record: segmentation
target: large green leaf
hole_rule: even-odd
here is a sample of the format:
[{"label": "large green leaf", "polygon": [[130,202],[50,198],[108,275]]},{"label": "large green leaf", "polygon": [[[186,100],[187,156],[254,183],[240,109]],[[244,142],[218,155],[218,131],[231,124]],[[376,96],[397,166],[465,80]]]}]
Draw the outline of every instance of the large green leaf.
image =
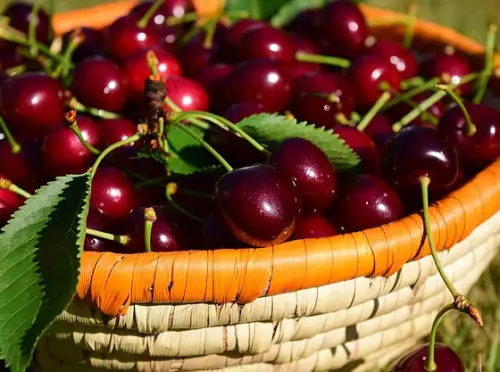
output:
[{"label": "large green leaf", "polygon": [[290,0],[227,0],[226,7],[226,11],[245,11],[249,12],[250,17],[257,19],[268,19],[273,15],[285,4]]},{"label": "large green leaf", "polygon": [[0,359],[5,359],[12,372],[20,372],[25,371],[31,360],[34,348],[39,338],[47,328],[66,307],[74,296],[80,271],[80,259],[84,240],[89,198],[90,174],[60,177],[39,189],[12,217],[0,234]]},{"label": "large green leaf", "polygon": [[318,128],[313,125],[304,122],[298,123],[295,119],[291,119],[284,116],[271,114],[257,114],[244,119],[238,123],[238,126],[259,142],[270,147],[274,147],[287,138],[298,137],[307,139],[321,149],[326,154],[333,165],[339,170],[348,170],[357,166],[360,162],[358,155],[341,139],[331,130],[327,130],[324,128]]}]

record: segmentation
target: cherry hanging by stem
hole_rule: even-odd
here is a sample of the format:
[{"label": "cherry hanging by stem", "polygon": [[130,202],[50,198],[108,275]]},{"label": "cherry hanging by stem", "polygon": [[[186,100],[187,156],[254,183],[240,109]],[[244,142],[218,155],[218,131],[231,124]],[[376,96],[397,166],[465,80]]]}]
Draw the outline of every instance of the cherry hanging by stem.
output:
[{"label": "cherry hanging by stem", "polygon": [[86,234],[87,234],[103,239],[115,242],[123,246],[124,246],[128,245],[130,241],[130,237],[127,235],[116,235],[111,233],[103,232],[98,230],[87,228],[86,230]]},{"label": "cherry hanging by stem", "polygon": [[297,52],[295,57],[297,61],[302,62],[316,63],[329,65],[336,66],[343,68],[348,68],[351,64],[349,60],[337,57],[321,55],[303,52]]},{"label": "cherry hanging by stem", "polygon": [[31,194],[26,191],[13,183],[10,180],[0,177],[0,189],[7,190],[8,190],[21,196],[25,198],[30,198]]},{"label": "cherry hanging by stem", "polygon": [[471,136],[475,134],[477,130],[476,126],[473,124],[470,116],[464,104],[462,99],[454,92],[452,87],[449,85],[438,84],[437,88],[449,95],[455,102],[462,112],[465,118],[467,127],[467,136]]},{"label": "cherry hanging by stem", "polygon": [[6,123],[4,119],[0,116],[0,128],[8,142],[11,148],[11,152],[14,154],[18,154],[22,149],[18,142],[15,140]]},{"label": "cherry hanging by stem", "polygon": [[80,102],[74,97],[73,97],[68,101],[67,106],[75,110],[92,115],[93,116],[98,117],[104,119],[116,119],[121,117],[121,116],[113,112],[86,106]]},{"label": "cherry hanging by stem", "polygon": [[160,7],[165,1],[166,0],[156,0],[150,7],[148,10],[141,19],[137,22],[137,26],[140,28],[144,29],[148,24],[150,20],[153,16],[154,14]]},{"label": "cherry hanging by stem", "polygon": [[77,118],[76,110],[69,110],[65,115],[64,120],[67,127],[70,128],[80,141],[87,149],[88,150],[95,155],[99,155],[100,151],[94,147],[89,143],[84,138],[78,125]]},{"label": "cherry hanging by stem", "polygon": [[144,230],[145,248],[147,252],[151,252],[151,237],[153,225],[156,222],[157,218],[154,208],[149,207],[144,209]]},{"label": "cherry hanging by stem", "polygon": [[391,95],[389,92],[385,91],[379,98],[375,104],[372,107],[365,115],[358,124],[357,127],[358,130],[362,131],[368,126],[371,121],[384,105],[388,102],[391,97]]},{"label": "cherry hanging by stem", "polygon": [[496,40],[496,36],[498,28],[496,24],[489,25],[486,44],[485,66],[482,72],[481,72],[477,90],[472,102],[477,104],[481,102],[487,89],[489,80],[493,73],[494,61],[494,51]]}]

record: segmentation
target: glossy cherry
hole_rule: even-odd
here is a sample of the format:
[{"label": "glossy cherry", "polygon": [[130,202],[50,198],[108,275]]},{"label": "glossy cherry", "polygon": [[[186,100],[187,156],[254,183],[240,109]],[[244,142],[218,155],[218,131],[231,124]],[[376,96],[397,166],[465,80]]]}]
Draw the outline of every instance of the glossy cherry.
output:
[{"label": "glossy cherry", "polygon": [[441,138],[434,127],[412,125],[398,132],[388,143],[382,155],[382,170],[384,178],[397,193],[404,198],[412,197],[421,200],[419,177],[428,176],[431,180],[428,193],[435,196],[441,195],[442,191],[455,183],[459,174],[459,161],[457,153],[451,144]]},{"label": "glossy cherry", "polygon": [[[0,224],[4,224],[9,220],[11,216],[18,208],[24,204],[25,200],[23,197],[13,192],[8,190],[0,189]],[[1,174],[0,174],[0,178],[8,178]]]},{"label": "glossy cherry", "polygon": [[[3,16],[9,19],[9,26],[10,26],[28,35],[29,31],[29,27],[33,5],[23,2],[12,2],[4,9]],[[43,9],[39,9],[36,19],[35,33],[37,41],[43,44],[49,44],[53,35],[53,31],[49,14]]]},{"label": "glossy cherry", "polygon": [[299,212],[299,202],[296,189],[292,181],[282,175],[277,169],[269,165],[261,164],[235,170],[226,174],[220,178],[215,187],[214,198],[219,213],[223,222],[232,232],[237,239],[253,246],[265,246],[280,243],[288,239],[293,232]]},{"label": "glossy cherry", "polygon": [[[314,43],[305,37],[297,34],[290,34],[288,36],[290,40],[294,47],[294,54],[300,52],[314,54],[321,54],[321,49]],[[296,77],[310,73],[317,72],[322,70],[322,65],[317,63],[303,62],[295,60],[291,63],[291,68],[293,76]]]},{"label": "glossy cherry", "polygon": [[368,33],[366,21],[358,6],[349,0],[339,0],[329,4],[322,10],[319,31],[323,38],[322,42],[326,51],[330,54],[347,58],[351,58],[355,57],[365,49],[365,43]]},{"label": "glossy cherry", "polygon": [[392,123],[387,116],[381,114],[377,114],[370,122],[364,131],[373,141],[381,153],[389,140],[393,137],[394,133],[392,127]]},{"label": "glossy cherry", "polygon": [[[433,94],[430,92],[425,92],[415,96],[411,98],[413,105],[412,105],[407,102],[402,102],[394,106],[385,112],[394,122],[399,120],[412,110],[416,107],[414,106],[420,104],[429,98]],[[442,117],[446,109],[445,105],[442,100],[433,104],[430,108],[426,110],[426,113],[430,114],[438,120]],[[428,115],[422,112],[423,113],[412,122],[415,124],[437,124],[431,120]]]},{"label": "glossy cherry", "polygon": [[289,107],[290,111],[299,122],[304,121],[315,125],[319,127],[333,128],[338,122],[336,118],[337,114],[343,114],[342,110],[344,106],[329,97],[313,94],[309,94],[296,99]]},{"label": "glossy cherry", "polygon": [[[437,368],[435,372],[465,372],[466,370],[464,364],[458,354],[448,346],[443,344],[435,344],[434,351],[434,358]],[[399,361],[391,370],[391,372],[426,372],[426,365],[428,356],[429,344],[420,346],[403,357]]]},{"label": "glossy cherry", "polygon": [[341,188],[337,199],[328,213],[338,230],[345,234],[383,225],[398,219],[404,216],[404,207],[399,197],[387,184],[377,177],[371,174],[357,174],[352,177],[343,184]]},{"label": "glossy cherry", "polygon": [[128,90],[127,90],[125,77],[122,73],[118,65],[111,61],[100,57],[91,57],[78,64],[74,71],[70,89],[71,91],[80,102],[87,106],[114,112],[119,111],[122,109],[127,99]]},{"label": "glossy cherry", "polygon": [[234,104],[227,108],[227,109],[223,115],[225,118],[234,123],[238,123],[245,118],[253,115],[265,112],[264,106],[258,103],[252,102],[242,102]]},{"label": "glossy cherry", "polygon": [[52,126],[60,121],[64,114],[63,99],[63,88],[57,80],[41,72],[28,72],[10,77],[0,88],[0,111],[3,117],[13,130],[31,131],[42,134],[46,133]]},{"label": "glossy cherry", "polygon": [[198,73],[195,79],[198,82],[206,89],[210,97],[211,109],[215,112],[219,112],[224,109],[225,103],[224,94],[219,94],[225,90],[225,85],[227,82],[227,78],[231,73],[233,68],[231,65],[224,63],[218,63],[206,67],[200,71]]},{"label": "glossy cherry", "polygon": [[[465,58],[456,53],[450,54],[442,52],[435,55],[421,63],[419,67],[419,74],[428,79],[438,77],[445,83],[449,83],[458,84],[463,77],[473,72],[471,65]],[[470,94],[474,86],[472,82],[471,82],[458,86],[458,92],[464,95]]]},{"label": "glossy cherry", "polygon": [[205,41],[203,37],[196,37],[180,47],[178,53],[180,63],[186,76],[191,77],[195,76],[203,69],[219,61],[219,55],[218,57],[219,47],[217,43],[213,43],[209,46],[205,45]]},{"label": "glossy cherry", "polygon": [[[168,17],[175,17],[179,18],[183,17],[186,13],[191,11],[192,7],[190,0],[169,0],[164,2],[163,2],[153,15],[148,24],[148,27],[153,27],[161,29],[165,24]],[[135,16],[137,20],[141,19],[149,10],[155,1],[143,1],[134,6],[134,8],[129,12]]]},{"label": "glossy cherry", "polygon": [[266,22],[249,18],[245,18],[235,22],[228,30],[225,35],[224,40],[224,56],[228,61],[233,62],[237,62],[238,58],[237,53],[240,42],[242,35],[248,31],[253,30],[259,28],[266,28],[270,27]]},{"label": "glossy cherry", "polygon": [[417,60],[411,51],[407,49],[399,42],[392,40],[377,40],[371,47],[367,49],[367,53],[379,56],[385,59],[395,67],[399,73],[402,80],[407,80],[417,75],[418,67]]},{"label": "glossy cherry", "polygon": [[[209,101],[209,97],[207,92],[202,85],[193,80],[180,76],[170,76],[166,82],[166,86],[168,97],[184,111],[204,111],[208,110],[210,102]],[[171,110],[166,107],[167,111]]]},{"label": "glossy cherry", "polygon": [[128,14],[117,19],[107,28],[105,33],[106,37],[106,49],[111,58],[119,62],[124,60],[136,52],[140,50],[148,49],[154,46],[158,40],[157,36],[153,29],[147,28],[140,28],[137,23],[138,22],[136,17]]},{"label": "glossy cherry", "polygon": [[247,246],[235,238],[231,232],[217,215],[212,214],[203,219],[201,231],[202,236],[201,241],[202,247],[206,249],[231,248],[241,248]]},{"label": "glossy cherry", "polygon": [[181,75],[181,66],[176,57],[173,54],[156,47],[149,50],[139,50],[128,57],[121,66],[123,76],[127,78],[128,84],[128,89],[131,97],[135,99],[144,99],[145,80],[151,75],[151,71],[148,65],[147,55],[150,50],[154,52],[158,60],[157,68],[161,78],[166,79],[172,76]]},{"label": "glossy cherry", "polygon": [[90,205],[111,221],[121,221],[126,219],[135,207],[134,192],[132,184],[130,180],[125,173],[115,168],[109,167],[99,167],[92,181],[91,192]]},{"label": "glossy cherry", "polygon": [[[47,175],[52,177],[69,174],[78,174],[86,172],[92,163],[94,156],[81,142],[72,130],[59,123],[60,124],[47,134],[43,142],[42,151],[42,157],[45,171]],[[99,148],[101,143],[99,129],[90,117],[78,116],[77,121],[78,125],[84,139],[93,146]]]},{"label": "glossy cherry", "polygon": [[161,48],[168,51],[172,51],[176,50],[179,40],[182,36],[183,32],[182,28],[179,26],[164,26],[157,30],[156,31],[158,41],[156,45]]},{"label": "glossy cherry", "polygon": [[[110,251],[120,251],[120,245],[112,241],[100,238],[87,234],[85,237],[84,246],[84,250],[87,251],[101,252]],[[91,208],[88,215],[86,225],[87,228],[109,233],[111,232],[110,228],[111,226],[110,222],[101,214],[95,210]]]},{"label": "glossy cherry", "polygon": [[[71,59],[75,62],[80,62],[87,58],[97,56],[105,56],[105,37],[102,31],[89,27],[81,27],[80,30],[84,38],[83,42],[76,48]],[[69,32],[64,35],[63,40],[66,47],[69,42],[72,32]]]},{"label": "glossy cherry", "polygon": [[306,217],[298,217],[295,230],[290,239],[292,240],[329,237],[337,235],[337,231],[333,225],[324,217],[320,215],[314,215]]},{"label": "glossy cherry", "polygon": [[447,111],[441,119],[437,128],[438,132],[444,139],[452,144],[459,153],[460,161],[463,166],[473,170],[477,170],[497,158],[500,154],[500,112],[489,106],[478,104],[467,103],[466,108],[477,131],[472,135],[468,135],[468,129],[464,115],[458,106],[453,107]]},{"label": "glossy cherry", "polygon": [[31,142],[23,144],[22,152],[16,154],[12,153],[10,144],[4,139],[0,141],[0,173],[4,175],[5,177],[19,186],[26,189],[31,192],[39,186],[40,178],[40,169],[39,165],[40,151],[40,147],[38,143]]},{"label": "glossy cherry", "polygon": [[108,119],[97,122],[100,132],[100,137],[103,144],[106,147],[112,144],[123,140],[132,136],[137,133],[137,128],[135,123],[128,119],[124,118],[118,118],[116,119]]},{"label": "glossy cherry", "polygon": [[295,59],[295,48],[288,36],[285,32],[275,28],[269,27],[256,27],[245,32],[241,37],[237,51],[238,56],[240,61],[245,61],[255,59],[267,59],[274,60],[285,63],[292,63]]},{"label": "glossy cherry", "polygon": [[229,104],[244,102],[257,102],[264,106],[265,110],[269,112],[279,112],[284,108],[290,97],[292,78],[288,69],[278,62],[274,61],[261,59],[245,62],[236,67],[228,77],[228,81],[226,93],[226,98]]},{"label": "glossy cherry", "polygon": [[382,92],[381,85],[386,84],[391,88],[396,91],[400,90],[400,85],[402,81],[400,75],[394,66],[385,58],[375,55],[364,55],[353,62],[348,72],[351,83],[356,93],[356,97],[359,108],[364,109],[369,109],[376,103]]}]

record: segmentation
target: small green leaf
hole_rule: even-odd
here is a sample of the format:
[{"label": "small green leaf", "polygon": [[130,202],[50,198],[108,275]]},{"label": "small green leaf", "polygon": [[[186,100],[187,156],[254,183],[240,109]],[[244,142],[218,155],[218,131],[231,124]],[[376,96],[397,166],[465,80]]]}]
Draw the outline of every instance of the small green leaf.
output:
[{"label": "small green leaf", "polygon": [[321,149],[327,156],[336,169],[341,171],[348,170],[358,165],[360,162],[358,155],[339,138],[333,131],[315,127],[314,125],[303,122],[299,123],[294,119],[290,119],[284,116],[271,114],[257,114],[244,119],[237,124],[242,129],[259,142],[272,148],[288,138],[298,137],[307,139]]},{"label": "small green leaf", "polygon": [[245,11],[249,12],[250,17],[256,19],[268,19],[274,14],[285,4],[290,0],[227,0],[226,7],[226,12],[237,11]]},{"label": "small green leaf", "polygon": [[282,27],[286,25],[294,19],[297,15],[303,11],[310,9],[318,8],[325,5],[329,0],[292,0],[285,3],[275,14],[270,20],[271,25],[278,28]]},{"label": "small green leaf", "polygon": [[80,269],[80,258],[83,248],[87,216],[89,207],[90,173],[80,175],[63,176],[41,187],[12,217],[0,234],[0,359],[5,359],[12,372],[24,372],[30,363],[34,348],[39,338],[71,301],[76,290]]}]

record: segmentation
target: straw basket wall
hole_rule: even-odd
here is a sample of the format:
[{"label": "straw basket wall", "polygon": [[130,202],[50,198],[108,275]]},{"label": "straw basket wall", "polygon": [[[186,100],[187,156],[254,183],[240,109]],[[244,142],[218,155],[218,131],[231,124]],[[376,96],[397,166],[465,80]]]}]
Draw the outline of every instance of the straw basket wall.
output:
[{"label": "straw basket wall", "polygon": [[[412,215],[385,226],[331,238],[297,241],[260,249],[197,251],[156,254],[121,255],[110,253],[85,253],[82,262],[83,267],[75,300],[39,343],[36,353],[36,365],[43,371],[107,371],[113,369],[132,371],[318,371],[323,370],[374,371],[416,344],[421,337],[429,333],[433,317],[451,298],[436,272],[423,231],[421,216]],[[431,207],[432,230],[445,269],[460,291],[467,292],[488,265],[500,246],[500,159],[480,173],[464,186]],[[102,27],[134,6],[130,2],[102,6],[56,16],[54,23],[58,34],[79,25]],[[482,54],[482,46],[449,29],[419,20],[416,28],[417,42],[449,44],[468,54]],[[399,16],[389,11],[362,7],[369,19]],[[398,36],[402,31],[401,27],[388,27],[383,32]]]}]

